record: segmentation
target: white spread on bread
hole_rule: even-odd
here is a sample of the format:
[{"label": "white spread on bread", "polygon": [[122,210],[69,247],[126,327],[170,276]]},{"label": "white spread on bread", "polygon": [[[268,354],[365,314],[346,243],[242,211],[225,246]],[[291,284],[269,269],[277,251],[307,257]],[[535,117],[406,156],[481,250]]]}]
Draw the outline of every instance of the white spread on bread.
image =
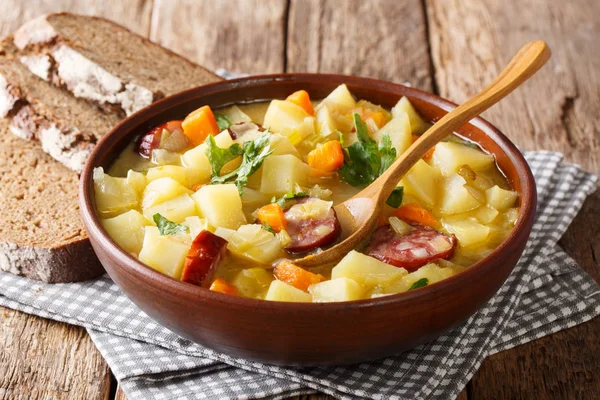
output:
[{"label": "white spread on bread", "polygon": [[92,150],[95,145],[88,143],[78,143],[77,137],[81,134],[75,127],[68,131],[61,130],[54,124],[41,130],[39,139],[42,145],[43,150],[49,154],[54,158],[74,171],[81,172],[86,161]]},{"label": "white spread on bread", "polygon": [[19,28],[14,34],[14,43],[18,48],[22,50],[31,45],[41,44],[50,42],[58,36],[58,34],[52,25],[46,19],[47,15],[43,15],[26,23]]},{"label": "white spread on bread", "polygon": [[32,73],[44,80],[47,81],[50,79],[50,73],[51,63],[49,55],[29,55],[27,56],[22,56],[20,59],[21,63],[25,65]]},{"label": "white spread on bread", "polygon": [[12,85],[10,85],[4,77],[4,76],[0,74],[0,117],[5,118],[13,108],[15,104],[19,99],[18,96],[13,95]]}]

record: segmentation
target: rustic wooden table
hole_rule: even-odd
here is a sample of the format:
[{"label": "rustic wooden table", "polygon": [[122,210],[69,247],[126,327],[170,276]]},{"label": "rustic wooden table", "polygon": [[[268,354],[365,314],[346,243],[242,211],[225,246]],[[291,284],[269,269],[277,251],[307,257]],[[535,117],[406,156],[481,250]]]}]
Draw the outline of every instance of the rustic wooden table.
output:
[{"label": "rustic wooden table", "polygon": [[[287,71],[329,72],[369,76],[412,85],[460,102],[489,82],[523,43],[538,38],[546,40],[554,52],[549,64],[523,88],[483,115],[523,148],[560,151],[586,169],[598,173],[600,169],[600,49],[597,41],[600,36],[600,2],[596,0],[379,0],[375,1],[273,0],[136,0],[116,2],[85,0],[1,0],[0,5],[0,36],[12,31],[22,23],[44,12],[63,10],[105,16],[209,68],[226,68],[235,72],[268,73]],[[49,399],[125,399],[109,369],[83,329],[0,308],[0,398]],[[576,327],[487,358],[459,398],[463,399],[516,398],[600,398],[600,317]],[[600,282],[600,190],[591,196],[559,244],[589,273]],[[325,399],[325,394],[302,398]]]}]

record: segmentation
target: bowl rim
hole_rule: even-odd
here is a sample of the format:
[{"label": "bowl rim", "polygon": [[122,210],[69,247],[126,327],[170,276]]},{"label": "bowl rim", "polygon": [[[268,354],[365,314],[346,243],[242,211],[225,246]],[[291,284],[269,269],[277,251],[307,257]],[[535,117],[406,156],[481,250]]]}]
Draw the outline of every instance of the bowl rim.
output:
[{"label": "bowl rim", "polygon": [[[134,120],[141,119],[146,120],[154,114],[168,108],[174,108],[190,101],[190,93],[201,98],[224,87],[228,90],[285,81],[300,82],[318,78],[337,80],[377,90],[384,87],[400,87],[410,97],[414,97],[438,107],[447,112],[455,108],[456,104],[431,93],[400,84],[377,79],[339,74],[305,73],[281,73],[256,75],[221,81],[195,87],[166,97],[143,108],[120,122],[100,139],[92,151],[81,173],[79,189],[79,201],[82,218],[90,238],[94,239],[105,249],[110,252],[119,264],[131,274],[143,275],[166,291],[175,292],[209,302],[218,301],[229,307],[238,308],[249,308],[258,307],[291,312],[313,310],[321,310],[335,312],[350,308],[369,308],[390,306],[396,304],[417,302],[426,297],[433,296],[448,289],[452,286],[469,284],[469,280],[496,257],[517,244],[523,232],[531,222],[535,214],[537,202],[535,181],[530,168],[519,149],[498,129],[486,120],[480,117],[474,118],[467,123],[481,130],[488,136],[490,131],[495,137],[490,137],[507,156],[516,169],[521,185],[521,202],[519,216],[511,233],[501,244],[485,257],[459,273],[423,288],[396,294],[367,299],[337,302],[311,303],[271,301],[234,296],[212,291],[189,283],[180,281],[159,272],[143,263],[119,247],[110,237],[104,229],[94,208],[93,189],[93,170],[96,166],[98,156],[104,153],[103,147],[111,147],[122,140],[113,141],[111,137],[123,129],[128,129]],[[138,122],[132,125],[142,125]]]}]

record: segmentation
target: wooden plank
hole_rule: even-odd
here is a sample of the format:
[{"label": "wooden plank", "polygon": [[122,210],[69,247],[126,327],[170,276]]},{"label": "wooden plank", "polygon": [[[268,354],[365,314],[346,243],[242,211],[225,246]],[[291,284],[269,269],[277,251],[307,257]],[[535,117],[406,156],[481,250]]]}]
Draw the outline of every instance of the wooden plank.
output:
[{"label": "wooden plank", "polygon": [[564,152],[568,160],[580,162],[587,170],[600,172],[600,59],[596,39],[600,34],[600,25],[593,19],[600,11],[600,3],[596,0],[558,1],[532,1],[525,6],[518,0],[503,1],[499,0],[453,0],[443,1],[427,0],[432,54],[437,84],[441,95],[457,102],[461,102],[490,82],[524,43],[536,39],[546,39],[553,53],[551,60],[537,75],[509,97],[483,115],[496,125],[509,137],[525,149],[547,149]]},{"label": "wooden plank", "polygon": [[[436,80],[441,95],[460,102],[489,82],[523,43],[536,38],[546,39],[553,51],[553,57],[548,65],[522,89],[484,115],[520,145],[530,149],[549,149],[565,152],[568,158],[593,171],[598,171],[600,142],[598,115],[600,115],[600,57],[597,53],[595,38],[600,31],[592,19],[600,10],[600,4],[594,1],[538,2],[523,8],[517,0],[505,1],[443,1],[427,0],[427,7]],[[470,398],[600,398],[597,356],[600,352],[600,318],[487,358],[470,384]],[[586,203],[560,243],[588,273],[600,282],[600,244],[583,238],[595,238],[600,230],[600,192],[596,192]]]},{"label": "wooden plank", "polygon": [[287,71],[292,72],[310,72],[337,73],[378,78],[400,83],[409,81],[413,86],[426,90],[432,90],[432,81],[424,12],[420,0],[380,0],[367,2],[358,0],[339,2],[333,2],[322,0],[292,0],[290,4],[287,49]]},{"label": "wooden plank", "polygon": [[50,1],[42,0],[1,0],[0,5],[0,37],[12,32],[25,22],[45,13],[63,11],[67,11],[80,14],[101,16],[112,20],[143,36],[148,36],[152,6],[152,0],[124,0],[115,2],[87,0],[54,0]]},{"label": "wooden plank", "polygon": [[287,4],[286,0],[226,0],[216,2],[212,0],[155,0],[150,39],[212,70],[223,68],[240,73],[250,73],[254,74],[282,72],[284,68],[284,22]]},{"label": "wooden plank", "polygon": [[0,399],[58,399],[62,398],[83,399],[108,399],[110,390],[110,370],[84,329],[20,313],[16,311],[0,307],[0,379]]}]

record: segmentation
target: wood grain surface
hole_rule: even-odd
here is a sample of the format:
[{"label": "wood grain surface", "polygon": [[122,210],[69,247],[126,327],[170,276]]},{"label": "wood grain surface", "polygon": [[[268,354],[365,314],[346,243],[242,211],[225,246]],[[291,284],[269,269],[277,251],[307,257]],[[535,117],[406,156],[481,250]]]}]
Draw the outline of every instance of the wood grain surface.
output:
[{"label": "wood grain surface", "polygon": [[432,89],[431,63],[428,54],[427,35],[424,11],[420,0],[402,1],[393,0],[355,1],[292,0],[290,4],[288,29],[287,54],[287,72],[307,72],[338,73],[378,78],[400,83],[408,82],[418,88],[429,91]]},{"label": "wood grain surface", "polygon": [[87,15],[94,15],[104,17],[112,20],[143,36],[147,36],[149,32],[153,3],[148,0],[99,1],[87,0],[1,0],[0,5],[0,37],[13,32],[25,22],[45,13],[65,11]]},{"label": "wood grain surface", "polygon": [[155,0],[150,39],[212,70],[224,68],[234,72],[256,74],[282,72],[284,67],[284,33],[287,2],[283,0],[248,1],[244,0]]},{"label": "wood grain surface", "polygon": [[[94,2],[90,0],[3,0],[0,4],[0,34],[9,33],[26,20],[48,11],[64,10],[106,16],[212,69],[224,67],[237,72],[259,73],[297,71],[346,73],[411,83],[416,87],[434,91],[456,102],[462,101],[488,83],[524,42],[537,38],[547,40],[554,55],[548,65],[524,87],[483,115],[524,149],[550,149],[564,152],[567,158],[597,173],[600,169],[600,53],[598,49],[600,2],[593,0],[562,1],[558,0],[379,0],[375,1],[275,0],[199,0],[136,0],[117,2]],[[0,398],[68,398],[109,399],[110,376],[106,366],[83,330],[29,316],[15,311],[0,309]],[[466,399],[512,398],[561,399],[565,398],[600,399],[600,318],[487,358],[459,398]],[[600,241],[592,239],[600,237],[600,191],[588,199],[560,244],[589,273],[600,282]],[[293,398],[317,400],[329,399],[325,394]],[[24,354],[35,354],[35,362],[24,362]],[[114,398],[126,400],[120,388]]]},{"label": "wood grain surface", "polygon": [[0,307],[0,369],[0,399],[108,399],[110,392],[110,370],[84,329],[69,325],[20,313],[16,311]]}]

